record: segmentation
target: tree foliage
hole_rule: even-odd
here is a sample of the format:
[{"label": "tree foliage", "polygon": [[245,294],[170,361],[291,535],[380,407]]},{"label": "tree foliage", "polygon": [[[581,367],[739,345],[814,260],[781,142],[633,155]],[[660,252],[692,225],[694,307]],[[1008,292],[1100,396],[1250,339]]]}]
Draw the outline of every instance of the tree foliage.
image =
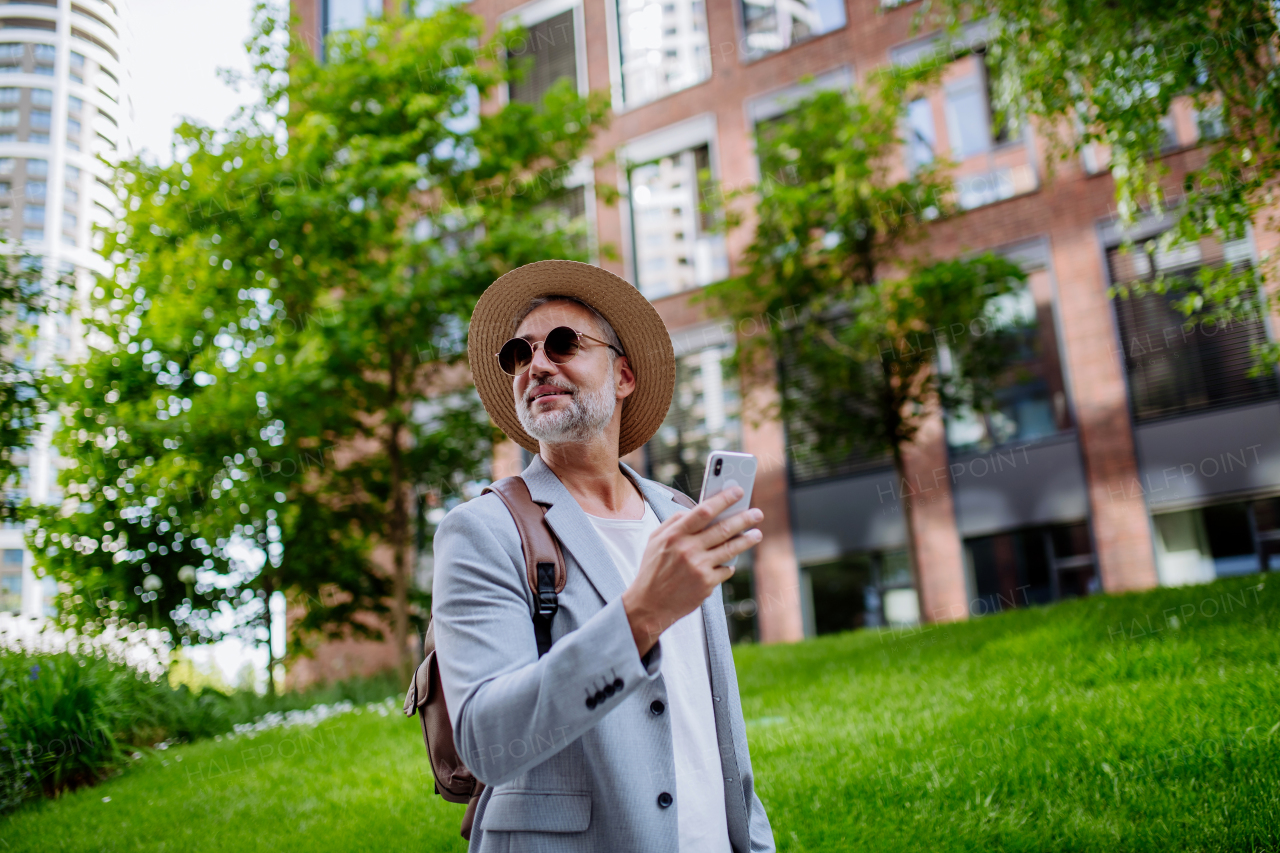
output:
[{"label": "tree foliage", "polygon": [[[783,390],[776,405],[784,420],[804,425],[819,454],[833,461],[854,452],[892,455],[900,477],[904,472],[903,450],[938,405],[988,411],[1020,340],[1000,315],[1000,299],[1026,278],[1015,264],[995,256],[932,261],[910,248],[931,221],[955,212],[947,163],[937,160],[909,174],[902,168],[900,130],[906,95],[930,79],[882,75],[876,88],[856,93],[829,91],[813,95],[759,134],[758,148],[764,181],[758,189],[754,238],[746,253],[746,273],[710,289],[710,298],[735,320],[746,323],[754,318],[796,316],[796,323],[766,324],[766,333],[740,341],[739,362],[749,370],[765,355],[785,364]],[[904,505],[910,535],[912,510]]]},{"label": "tree foliage", "polygon": [[[90,629],[112,613],[159,623],[189,642],[208,641],[240,626],[262,640],[266,600],[283,590],[296,607],[290,653],[304,653],[308,635],[380,637],[388,616],[402,655],[414,620],[412,532],[418,500],[439,500],[459,483],[480,473],[494,437],[461,364],[470,310],[483,287],[513,266],[545,258],[581,255],[581,234],[556,207],[567,175],[605,116],[600,98],[581,99],[564,84],[551,90],[544,111],[516,102],[490,114],[477,109],[509,73],[491,60],[516,33],[484,34],[481,20],[454,6],[421,20],[392,17],[331,38],[323,62],[261,6],[252,51],[262,101],[226,130],[186,125],[178,130],[172,166],[132,161],[119,170],[117,187],[128,213],[103,250],[115,263],[115,277],[94,292],[95,348],[60,400],[66,422],[58,441],[71,464],[62,476],[69,503],[47,514],[33,539],[42,567],[63,581],[62,619]],[[378,548],[389,551],[390,574],[373,562]]]},{"label": "tree foliage", "polygon": [[[962,20],[984,19],[996,109],[1014,122],[1034,118],[1056,156],[1067,156],[1097,143],[1108,156],[1121,220],[1127,225],[1143,214],[1174,214],[1174,224],[1148,251],[1209,237],[1232,240],[1244,237],[1250,225],[1277,228],[1276,181],[1280,171],[1280,35],[1276,4],[1244,0],[1142,0],[1120,3],[1101,0],[948,0],[924,6],[922,21],[942,20],[955,28]],[[1227,318],[1264,313],[1259,285],[1275,289],[1274,263],[1260,269],[1205,270],[1178,302],[1188,316]],[[1204,145],[1201,156],[1191,159],[1179,187],[1170,192],[1162,145],[1171,108],[1178,99],[1186,99],[1196,112]],[[1257,354],[1274,364],[1280,355],[1274,346]],[[1166,290],[1176,283],[1157,280],[1152,290]]]},{"label": "tree foliage", "polygon": [[[9,488],[15,484],[20,467],[18,453],[30,444],[31,435],[38,429],[48,411],[47,398],[50,362],[49,354],[38,352],[39,325],[43,317],[65,309],[71,288],[68,282],[61,280],[47,280],[41,259],[24,253],[17,247],[4,245],[0,258],[0,405],[0,488]],[[7,495],[0,505],[0,517],[18,519],[25,514],[22,504]]]}]

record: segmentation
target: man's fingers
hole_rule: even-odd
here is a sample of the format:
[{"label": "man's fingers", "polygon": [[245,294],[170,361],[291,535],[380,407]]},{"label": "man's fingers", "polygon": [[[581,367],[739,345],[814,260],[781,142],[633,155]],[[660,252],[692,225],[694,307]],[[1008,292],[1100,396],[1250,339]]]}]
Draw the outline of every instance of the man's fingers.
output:
[{"label": "man's fingers", "polygon": [[717,568],[759,543],[762,538],[762,533],[756,529],[751,529],[742,534],[735,537],[712,549],[708,552],[714,560],[714,564]]},{"label": "man's fingers", "polygon": [[677,535],[684,533],[697,533],[701,531],[718,515],[743,496],[742,487],[735,485],[716,494],[699,504],[692,510],[679,516],[680,522],[677,526]]},{"label": "man's fingers", "polygon": [[722,543],[732,538],[763,519],[763,511],[757,508],[751,508],[735,514],[719,522],[706,527],[696,538],[701,547],[709,549]]}]

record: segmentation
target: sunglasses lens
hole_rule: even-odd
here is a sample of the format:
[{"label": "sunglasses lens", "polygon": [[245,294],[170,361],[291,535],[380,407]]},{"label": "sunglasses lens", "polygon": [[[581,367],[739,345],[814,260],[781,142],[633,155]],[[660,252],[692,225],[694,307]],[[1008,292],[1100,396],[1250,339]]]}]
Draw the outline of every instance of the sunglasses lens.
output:
[{"label": "sunglasses lens", "polygon": [[507,374],[515,376],[527,369],[532,361],[533,351],[529,342],[521,338],[513,338],[505,343],[501,349],[498,356],[500,368]]},{"label": "sunglasses lens", "polygon": [[578,353],[579,347],[577,334],[571,328],[562,326],[549,331],[544,343],[544,349],[551,361],[557,364],[562,364],[570,360]]}]

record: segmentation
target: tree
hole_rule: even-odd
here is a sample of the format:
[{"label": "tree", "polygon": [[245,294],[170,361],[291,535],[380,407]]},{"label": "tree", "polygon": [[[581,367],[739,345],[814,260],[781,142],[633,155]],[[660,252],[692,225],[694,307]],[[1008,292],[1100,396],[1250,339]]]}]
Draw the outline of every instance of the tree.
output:
[{"label": "tree", "polygon": [[[1127,225],[1146,209],[1158,215],[1172,209],[1177,221],[1162,238],[1162,248],[1207,237],[1240,239],[1251,224],[1263,222],[1273,231],[1277,226],[1276,183],[1280,170],[1280,37],[1275,4],[1246,0],[1144,0],[1121,3],[1099,0],[948,0],[924,11],[923,20],[941,20],[955,28],[962,20],[985,18],[996,108],[1014,122],[1033,118],[1050,139],[1050,151],[1061,158],[1096,143],[1108,150],[1120,216]],[[1184,314],[1225,320],[1264,313],[1264,288],[1275,289],[1275,269],[1272,263],[1261,269],[1204,269],[1190,288],[1157,279],[1150,290],[1181,289]],[[1204,151],[1186,170],[1180,189],[1170,192],[1164,180],[1169,171],[1161,156],[1164,122],[1176,98],[1189,99],[1199,115]],[[1280,349],[1273,344],[1255,352],[1261,362],[1280,364]]]},{"label": "tree", "polygon": [[[20,470],[14,452],[28,445],[33,431],[38,429],[48,411],[46,398],[47,365],[39,363],[41,356],[36,352],[38,326],[42,316],[60,310],[65,302],[68,285],[64,280],[46,282],[41,259],[19,252],[8,251],[13,247],[4,246],[5,251],[0,256],[0,351],[3,355],[3,363],[0,367],[0,487],[9,488]],[[22,518],[22,505],[6,496],[0,507],[0,518]]]},{"label": "tree", "polygon": [[[899,483],[907,483],[903,451],[938,405],[987,412],[1019,342],[1017,333],[999,318],[1000,298],[1026,279],[1017,265],[992,255],[935,262],[907,253],[928,222],[952,212],[946,164],[937,161],[903,175],[899,131],[905,93],[928,80],[881,75],[876,90],[857,94],[829,91],[815,94],[759,134],[758,148],[764,181],[758,189],[754,239],[746,253],[747,272],[712,288],[708,296],[737,321],[796,313],[796,323],[770,324],[766,333],[741,340],[738,359],[749,371],[761,366],[761,355],[780,360],[787,374],[776,406],[786,421],[803,424],[818,454],[834,460],[854,452],[891,454]],[[913,571],[919,589],[912,502],[902,501]]]},{"label": "tree", "polygon": [[[601,97],[579,98],[566,84],[552,88],[542,111],[519,103],[482,115],[477,107],[509,74],[495,58],[519,32],[500,32],[484,41],[482,20],[454,6],[422,20],[394,17],[330,38],[323,63],[261,6],[252,50],[263,99],[227,130],[180,127],[172,166],[130,162],[117,182],[128,213],[103,250],[116,261],[116,275],[95,294],[96,347],[62,400],[68,421],[59,438],[74,465],[65,474],[66,490],[87,505],[72,514],[49,512],[35,537],[44,567],[69,584],[64,620],[92,627],[112,612],[147,619],[146,599],[160,597],[161,622],[188,642],[213,640],[221,630],[211,617],[220,609],[243,615],[245,628],[263,640],[269,596],[280,590],[305,609],[290,640],[290,654],[304,653],[309,635],[383,637],[381,619],[390,616],[398,659],[406,669],[416,600],[411,591],[413,511],[418,493],[439,494],[480,473],[495,434],[469,387],[462,359],[470,310],[483,288],[509,268],[541,258],[579,256],[580,234],[556,209],[564,181],[606,113]],[[390,577],[372,560],[375,547],[391,551]]]}]

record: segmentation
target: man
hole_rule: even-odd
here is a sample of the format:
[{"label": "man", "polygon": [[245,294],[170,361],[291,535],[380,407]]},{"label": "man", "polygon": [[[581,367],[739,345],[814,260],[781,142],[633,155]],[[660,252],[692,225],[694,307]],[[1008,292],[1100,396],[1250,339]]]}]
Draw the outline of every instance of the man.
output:
[{"label": "man", "polygon": [[469,358],[481,399],[497,426],[536,456],[522,475],[562,549],[568,575],[552,627],[553,646],[539,659],[521,541],[512,517],[499,497],[488,493],[449,512],[436,534],[433,612],[440,673],[458,753],[486,787],[477,805],[471,851],[589,851],[593,853],[750,853],[775,850],[772,832],[754,783],[719,585],[734,572],[725,564],[760,541],[761,511],[753,508],[710,526],[709,522],[742,495],[737,487],[687,511],[662,486],[640,477],[619,458],[644,444],[662,424],[673,394],[675,363],[670,338],[654,307],[627,282],[594,266],[567,261],[545,261],[518,268],[496,280],[477,303],[470,330]]}]

